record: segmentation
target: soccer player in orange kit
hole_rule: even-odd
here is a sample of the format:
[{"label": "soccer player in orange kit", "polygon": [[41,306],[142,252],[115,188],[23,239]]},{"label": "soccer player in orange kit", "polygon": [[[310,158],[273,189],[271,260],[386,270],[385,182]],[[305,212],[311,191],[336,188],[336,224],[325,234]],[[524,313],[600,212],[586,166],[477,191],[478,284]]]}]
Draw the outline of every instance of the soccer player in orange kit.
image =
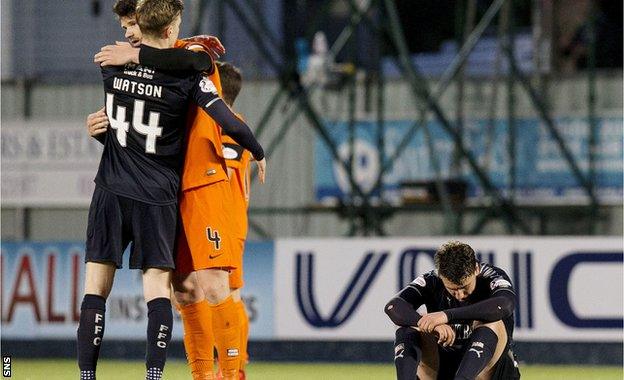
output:
[{"label": "soccer player in orange kit", "polygon": [[[233,299],[237,307],[241,324],[240,331],[240,350],[241,361],[239,373],[241,379],[245,379],[245,365],[248,359],[247,344],[249,329],[249,319],[243,302],[241,298],[241,289],[244,285],[243,276],[243,255],[248,226],[247,214],[250,192],[250,172],[249,167],[252,155],[229,136],[223,135],[223,155],[226,161],[230,186],[232,191],[232,203],[229,214],[233,217],[234,225],[233,235],[235,240],[234,245],[237,267],[230,273],[229,284]],[[223,100],[232,108],[242,86],[242,77],[239,69],[227,62],[216,62],[221,78]],[[238,113],[238,118],[242,118]]]},{"label": "soccer player in orange kit", "polygon": [[[240,358],[239,353],[239,312],[230,295],[228,283],[229,271],[236,268],[237,259],[233,258],[232,224],[227,215],[227,209],[231,204],[231,194],[221,147],[221,131],[211,118],[196,110],[190,110],[193,122],[189,129],[187,153],[182,181],[182,195],[180,199],[180,212],[182,216],[183,231],[179,236],[179,246],[174,283],[175,292],[185,327],[185,346],[194,378],[210,379],[213,375],[212,370],[213,361],[212,342],[215,341],[222,363],[223,378],[237,378]],[[107,46],[96,57],[96,61],[111,64],[121,64],[113,51],[127,48],[123,46]],[[126,31],[126,37],[132,42],[140,41],[140,30],[134,28],[131,17],[119,15],[122,26]],[[92,136],[106,130],[106,121],[97,113],[89,116],[87,123]],[[210,78],[218,91],[220,86],[218,73],[215,69]],[[198,43],[178,42],[175,46],[192,48]],[[261,180],[264,173],[264,162],[260,164]],[[136,51],[135,61],[140,57]]]}]

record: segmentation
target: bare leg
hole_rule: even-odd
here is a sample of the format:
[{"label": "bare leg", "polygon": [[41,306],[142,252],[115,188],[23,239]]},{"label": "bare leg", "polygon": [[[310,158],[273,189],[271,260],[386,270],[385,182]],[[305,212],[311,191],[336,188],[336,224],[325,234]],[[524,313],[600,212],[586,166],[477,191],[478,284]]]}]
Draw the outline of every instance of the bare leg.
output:
[{"label": "bare leg", "polygon": [[196,272],[198,281],[203,291],[208,302],[212,304],[217,304],[223,301],[230,295],[229,282],[229,272],[218,268],[211,268],[209,269],[204,269]]},{"label": "bare leg", "polygon": [[205,296],[202,287],[199,285],[196,272],[182,274],[176,273],[173,274],[172,282],[174,298],[177,304],[181,307],[187,306],[201,301],[205,299]]},{"label": "bare leg", "polygon": [[116,268],[113,263],[109,263],[87,262],[85,269],[85,289],[84,293],[87,294],[97,295],[106,299],[110,293],[113,285]]}]

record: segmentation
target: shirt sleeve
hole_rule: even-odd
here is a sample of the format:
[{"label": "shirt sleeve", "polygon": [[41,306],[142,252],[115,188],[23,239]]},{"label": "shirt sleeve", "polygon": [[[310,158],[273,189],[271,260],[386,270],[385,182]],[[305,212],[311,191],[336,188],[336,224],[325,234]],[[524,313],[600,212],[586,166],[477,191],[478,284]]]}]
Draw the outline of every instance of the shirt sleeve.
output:
[{"label": "shirt sleeve", "polygon": [[487,322],[494,322],[510,316],[513,312],[515,305],[516,295],[509,277],[505,272],[497,268],[489,266],[483,266],[481,273],[482,278],[487,281],[490,292],[490,297],[486,299],[468,306],[450,309],[444,311],[447,315],[449,322],[460,320],[479,320]]},{"label": "shirt sleeve", "polygon": [[403,289],[385,305],[384,311],[393,322],[398,326],[416,326],[421,317],[417,310],[421,305],[426,304],[427,296],[430,292],[428,283],[424,275],[418,277]]},{"label": "shirt sleeve", "polygon": [[500,295],[463,307],[448,309],[444,311],[448,318],[449,322],[454,322],[462,320],[477,320],[487,322],[492,322],[504,319],[513,313],[515,302],[515,295],[509,292],[502,292]]},{"label": "shirt sleeve", "polygon": [[227,142],[223,142],[223,155],[226,161],[227,167],[236,169],[241,167],[243,155],[245,151],[243,147],[235,143]]},{"label": "shirt sleeve", "polygon": [[259,161],[264,158],[264,153],[263,149],[245,122],[238,118],[218,95],[216,87],[208,77],[202,77],[195,86],[193,90],[193,99],[202,109],[220,125],[224,132],[228,135],[237,143],[244,148],[250,151],[255,159]]},{"label": "shirt sleeve", "polygon": [[103,145],[105,144],[106,137],[106,133],[100,133],[100,134],[93,136],[92,137]]},{"label": "shirt sleeve", "polygon": [[214,66],[213,60],[208,53],[203,50],[190,50],[182,48],[177,48],[159,49],[151,47],[142,44],[139,51],[139,64],[163,70],[198,71],[199,72],[212,73]]}]

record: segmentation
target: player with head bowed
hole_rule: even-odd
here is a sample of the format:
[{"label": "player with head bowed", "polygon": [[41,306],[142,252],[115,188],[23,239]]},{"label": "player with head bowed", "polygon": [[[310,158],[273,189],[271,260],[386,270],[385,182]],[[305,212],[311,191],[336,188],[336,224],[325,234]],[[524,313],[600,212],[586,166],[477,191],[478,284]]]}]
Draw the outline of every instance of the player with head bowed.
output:
[{"label": "player with head bowed", "polygon": [[[140,65],[108,66],[102,68],[106,99],[106,112],[110,126],[103,134],[104,149],[96,180],[96,187],[90,208],[87,232],[85,290],[78,332],[78,359],[82,379],[94,379],[99,350],[104,332],[105,301],[111,289],[115,270],[122,267],[122,253],[131,241],[130,268],[143,270],[144,295],[148,310],[146,379],[160,379],[165,364],[167,347],[171,337],[172,315],[170,299],[170,285],[175,264],[173,255],[177,216],[177,204],[186,116],[189,102],[195,103],[241,145],[251,152],[258,163],[261,183],[265,172],[264,152],[245,123],[236,117],[218,95],[218,89],[210,79],[191,71],[161,71],[144,63]],[[141,52],[159,53],[158,49],[172,48],[178,36],[183,6],[180,0],[140,0],[136,9],[136,21],[142,34]],[[206,296],[190,296],[206,300],[215,289],[225,289],[221,302],[211,306],[227,308],[227,277],[233,261],[231,257],[213,267],[176,276],[173,282],[180,294],[186,294],[185,283],[199,281],[202,287],[192,287]],[[235,322],[221,321],[225,326]]]},{"label": "player with head bowed", "polygon": [[[384,311],[398,327],[395,337],[394,359],[398,380],[431,379],[518,379],[520,375],[513,351],[513,313],[516,295],[508,275],[501,268],[477,262],[474,250],[467,244],[455,241],[442,245],[437,251],[434,258],[436,270],[419,276],[386,304]],[[424,305],[426,312],[419,312]]]}]

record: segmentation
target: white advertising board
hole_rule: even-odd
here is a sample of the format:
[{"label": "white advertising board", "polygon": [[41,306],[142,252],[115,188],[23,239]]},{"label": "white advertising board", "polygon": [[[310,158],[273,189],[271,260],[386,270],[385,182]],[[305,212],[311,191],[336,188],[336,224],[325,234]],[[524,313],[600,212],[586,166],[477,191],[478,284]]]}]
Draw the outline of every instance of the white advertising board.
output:
[{"label": "white advertising board", "polygon": [[[383,311],[385,303],[405,285],[418,275],[433,268],[433,256],[435,249],[450,238],[372,239],[312,239],[278,240],[276,244],[275,277],[275,333],[277,339],[376,340],[392,340],[394,333],[394,327]],[[607,237],[566,237],[554,238],[508,237],[489,238],[479,237],[463,237],[478,253],[482,261],[491,263],[504,269],[512,279],[518,295],[518,302],[515,313],[515,340],[526,341],[622,341],[623,295],[622,239]]]},{"label": "white advertising board", "polygon": [[95,186],[93,180],[96,174],[103,146],[88,135],[83,121],[63,122],[13,122],[4,122],[1,130],[2,152],[2,179],[1,184],[2,206],[88,206]]}]

